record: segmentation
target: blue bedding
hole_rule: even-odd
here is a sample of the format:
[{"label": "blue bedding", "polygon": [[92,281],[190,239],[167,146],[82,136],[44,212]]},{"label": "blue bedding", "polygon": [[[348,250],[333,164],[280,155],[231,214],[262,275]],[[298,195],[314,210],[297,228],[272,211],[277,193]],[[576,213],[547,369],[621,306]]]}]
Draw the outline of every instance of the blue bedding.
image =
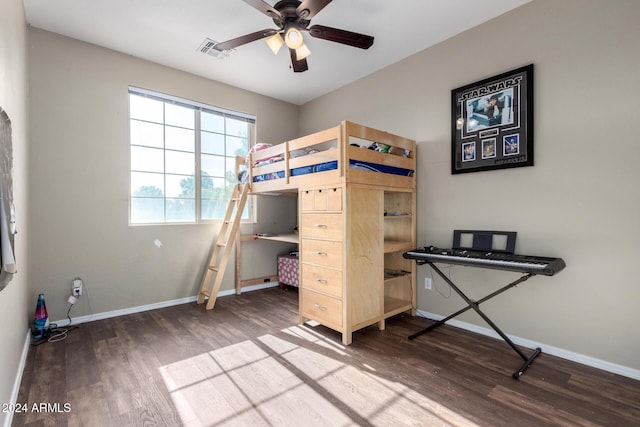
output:
[{"label": "blue bedding", "polygon": [[[406,176],[412,176],[414,172],[413,170],[377,164],[362,161],[350,160],[350,168],[361,170]],[[298,176],[308,174],[333,170],[337,169],[337,160],[298,168],[294,168],[290,170],[290,176]],[[279,171],[271,173],[255,176],[253,178],[253,182],[258,182],[284,178],[284,171]]]}]

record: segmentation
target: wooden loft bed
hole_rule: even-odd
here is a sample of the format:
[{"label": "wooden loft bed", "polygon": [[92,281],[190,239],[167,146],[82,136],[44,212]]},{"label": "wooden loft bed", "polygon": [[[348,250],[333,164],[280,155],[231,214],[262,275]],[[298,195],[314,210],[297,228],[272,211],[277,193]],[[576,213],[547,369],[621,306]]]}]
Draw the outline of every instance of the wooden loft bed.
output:
[{"label": "wooden loft bed", "polygon": [[[360,125],[344,120],[340,125],[293,140],[250,153],[247,174],[251,194],[278,192],[295,192],[299,189],[321,185],[334,185],[344,183],[353,183],[369,185],[379,185],[382,181],[386,187],[416,188],[415,173],[416,168],[415,141],[382,131]],[[382,152],[366,148],[373,145],[380,147],[389,146],[389,152]]]},{"label": "wooden loft bed", "polygon": [[[337,185],[345,182],[379,186],[383,183],[387,187],[393,188],[416,189],[415,172],[416,167],[415,148],[415,141],[386,132],[347,121],[342,121],[339,125],[318,132],[257,151],[250,152],[248,156],[236,156],[236,177],[242,170],[246,171],[245,179],[250,185],[250,194],[258,195],[297,196],[300,188]],[[239,235],[236,241],[236,293],[241,294],[242,288],[264,283],[278,281],[278,275],[241,280],[241,242],[260,240],[267,240],[293,244],[299,244],[298,234],[281,234],[259,233],[251,235]],[[391,154],[364,148],[374,144],[385,144],[393,148]],[[385,251],[392,252],[397,242],[386,240]],[[377,172],[370,165],[378,165],[394,173]],[[333,169],[321,170],[332,166],[336,165]],[[369,170],[357,166],[365,165]]]},{"label": "wooden loft bed", "polygon": [[273,235],[239,236],[236,245],[236,290],[239,295],[243,286],[278,280],[276,275],[266,279],[240,280],[240,242],[252,239],[263,239],[299,244],[300,261],[300,324],[310,319],[341,333],[343,344],[350,345],[353,331],[375,324],[384,330],[386,318],[404,312],[416,315],[415,263],[402,257],[402,252],[416,248],[416,172],[416,142],[409,139],[346,121],[337,126],[277,145],[250,152],[241,181],[250,184],[249,194],[298,196],[298,213],[299,235]]}]

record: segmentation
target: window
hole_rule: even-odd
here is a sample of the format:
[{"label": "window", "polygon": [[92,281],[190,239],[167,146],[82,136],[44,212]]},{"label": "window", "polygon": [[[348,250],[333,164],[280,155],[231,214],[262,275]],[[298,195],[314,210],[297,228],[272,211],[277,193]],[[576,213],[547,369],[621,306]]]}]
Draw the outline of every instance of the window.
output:
[{"label": "window", "polygon": [[[191,223],[223,218],[234,185],[237,181],[235,174],[235,156],[247,154],[253,133],[255,117],[137,88],[129,87],[130,114],[130,224],[166,223]],[[243,218],[248,218],[249,209],[245,209]]]}]

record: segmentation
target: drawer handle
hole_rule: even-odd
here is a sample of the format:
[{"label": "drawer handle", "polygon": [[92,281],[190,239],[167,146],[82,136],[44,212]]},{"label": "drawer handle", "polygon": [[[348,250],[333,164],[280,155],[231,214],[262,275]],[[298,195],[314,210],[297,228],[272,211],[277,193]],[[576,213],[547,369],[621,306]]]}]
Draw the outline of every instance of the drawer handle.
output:
[{"label": "drawer handle", "polygon": [[325,224],[314,224],[314,227],[321,228],[327,228],[327,225]]},{"label": "drawer handle", "polygon": [[324,311],[326,311],[327,307],[325,306],[323,306],[317,303],[315,303],[314,306],[318,309]]},{"label": "drawer handle", "polygon": [[318,255],[322,256],[326,256],[328,255],[327,252],[321,251],[315,251],[315,254]]},{"label": "drawer handle", "polygon": [[322,284],[327,284],[327,280],[325,279],[319,278],[317,279],[316,280],[316,281]]}]

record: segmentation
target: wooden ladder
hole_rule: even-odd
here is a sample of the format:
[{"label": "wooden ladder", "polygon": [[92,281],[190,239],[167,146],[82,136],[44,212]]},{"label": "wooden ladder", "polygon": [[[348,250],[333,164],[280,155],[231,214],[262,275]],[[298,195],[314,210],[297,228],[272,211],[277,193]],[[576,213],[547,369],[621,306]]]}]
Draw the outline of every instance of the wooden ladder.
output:
[{"label": "wooden ladder", "polygon": [[214,308],[216,300],[229,259],[235,239],[239,231],[239,227],[248,192],[249,184],[235,184],[233,192],[225,216],[222,226],[218,234],[214,249],[204,276],[196,303],[201,304],[208,298],[206,309],[210,310]]}]

